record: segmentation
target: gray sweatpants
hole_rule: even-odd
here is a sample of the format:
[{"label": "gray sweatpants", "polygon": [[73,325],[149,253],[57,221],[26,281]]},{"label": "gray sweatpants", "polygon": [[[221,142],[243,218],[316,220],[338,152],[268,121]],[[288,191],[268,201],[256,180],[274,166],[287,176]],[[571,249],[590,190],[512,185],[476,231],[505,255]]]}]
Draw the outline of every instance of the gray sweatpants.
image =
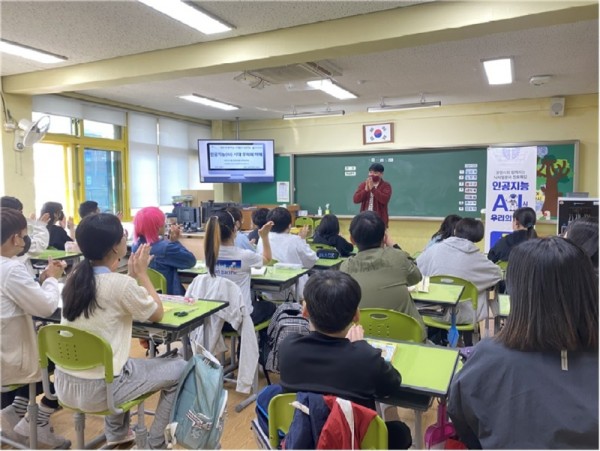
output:
[{"label": "gray sweatpants", "polygon": [[[176,393],[179,379],[186,365],[186,361],[179,358],[134,359],[129,358],[119,376],[115,376],[113,383],[113,389],[115,405],[134,399],[146,393],[161,389],[160,399],[157,406],[153,423],[150,429],[148,443],[149,447],[153,449],[165,448],[164,430],[169,421],[172,408],[176,398]],[[55,369],[55,382],[56,392],[60,401],[69,406],[90,412],[107,410],[105,379],[82,379]],[[128,432],[131,415],[127,412],[119,415],[110,415],[105,417],[105,433],[107,441],[115,441],[123,439]]]}]

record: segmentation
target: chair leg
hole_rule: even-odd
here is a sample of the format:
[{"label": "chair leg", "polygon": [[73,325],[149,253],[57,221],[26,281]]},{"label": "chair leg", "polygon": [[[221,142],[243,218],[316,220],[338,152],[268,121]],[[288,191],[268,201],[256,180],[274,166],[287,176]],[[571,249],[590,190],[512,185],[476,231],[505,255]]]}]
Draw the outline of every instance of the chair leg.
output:
[{"label": "chair leg", "polygon": [[417,449],[424,449],[424,437],[422,429],[422,412],[418,410],[414,410],[415,416],[415,445]]},{"label": "chair leg", "polygon": [[85,414],[81,412],[75,412],[74,415],[75,430],[76,434],[76,439],[77,449],[85,449],[85,438],[84,434],[85,426]]},{"label": "chair leg", "polygon": [[38,406],[36,400],[36,383],[29,383],[29,401],[27,406],[27,410],[29,421],[29,442],[31,449],[37,449],[38,446],[37,431]]},{"label": "chair leg", "polygon": [[144,406],[144,402],[142,402],[138,405],[137,414],[138,420],[135,429],[135,439],[136,445],[138,449],[147,449],[148,431],[145,425],[145,421],[144,414],[145,413]]},{"label": "chair leg", "polygon": [[263,365],[261,365],[265,379],[266,379],[268,385],[272,385],[271,384],[270,378],[268,372],[265,366]]}]

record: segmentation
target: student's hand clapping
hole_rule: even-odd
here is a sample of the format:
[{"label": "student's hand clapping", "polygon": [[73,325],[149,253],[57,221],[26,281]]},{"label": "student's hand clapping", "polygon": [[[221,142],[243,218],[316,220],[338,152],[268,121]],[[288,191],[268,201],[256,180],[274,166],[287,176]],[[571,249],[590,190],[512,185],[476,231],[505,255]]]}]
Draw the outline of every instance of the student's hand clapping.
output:
[{"label": "student's hand clapping", "polygon": [[179,241],[181,233],[181,227],[177,224],[171,224],[169,230],[169,239],[172,243],[173,242]]},{"label": "student's hand clapping", "polygon": [[59,260],[54,260],[50,257],[48,260],[48,264],[45,268],[40,275],[39,279],[42,283],[49,277],[53,277],[58,279],[62,276],[67,265],[66,262]]},{"label": "student's hand clapping", "polygon": [[268,234],[271,230],[274,224],[274,222],[272,221],[268,221],[270,222],[265,223],[258,231],[259,236],[264,240],[265,237],[269,235]]},{"label": "student's hand clapping", "polygon": [[136,279],[138,279],[141,275],[145,275],[149,264],[153,257],[150,254],[150,250],[151,248],[149,244],[145,243],[140,246],[135,253],[131,254],[128,263],[128,275]]},{"label": "student's hand clapping", "polygon": [[347,339],[352,342],[359,341],[364,339],[364,330],[361,324],[356,324],[351,326],[346,336]]},{"label": "student's hand clapping", "polygon": [[306,239],[307,235],[308,237],[309,230],[309,226],[305,224],[299,232],[298,234],[302,239]]},{"label": "student's hand clapping", "polygon": [[[39,217],[39,221],[47,224],[49,222],[50,218],[50,214],[49,213],[45,213]],[[32,213],[32,219],[35,219],[35,213]]]},{"label": "student's hand clapping", "polygon": [[73,217],[69,216],[66,224],[68,229],[72,231],[74,231],[75,227],[75,225]]}]

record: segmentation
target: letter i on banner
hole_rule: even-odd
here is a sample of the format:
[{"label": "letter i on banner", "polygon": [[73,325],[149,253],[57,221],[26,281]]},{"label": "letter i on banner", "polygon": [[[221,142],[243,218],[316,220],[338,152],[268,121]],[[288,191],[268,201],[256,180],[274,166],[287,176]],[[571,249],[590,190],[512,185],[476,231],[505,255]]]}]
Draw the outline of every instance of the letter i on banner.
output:
[{"label": "letter i on banner", "polygon": [[530,207],[535,209],[537,150],[536,145],[527,147],[489,147],[487,154],[486,198],[485,253],[503,236],[512,232],[513,211],[522,207]]}]

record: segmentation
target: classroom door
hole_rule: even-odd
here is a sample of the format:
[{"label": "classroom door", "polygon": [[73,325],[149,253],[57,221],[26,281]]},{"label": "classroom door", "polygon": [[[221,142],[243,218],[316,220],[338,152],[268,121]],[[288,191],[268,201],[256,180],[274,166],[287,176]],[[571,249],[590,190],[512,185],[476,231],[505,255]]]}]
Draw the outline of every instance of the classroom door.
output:
[{"label": "classroom door", "polygon": [[123,210],[122,187],[123,186],[122,171],[122,159],[120,151],[107,150],[90,148],[84,148],[83,157],[83,177],[84,199],[97,201],[101,212],[107,212],[116,213]]}]

